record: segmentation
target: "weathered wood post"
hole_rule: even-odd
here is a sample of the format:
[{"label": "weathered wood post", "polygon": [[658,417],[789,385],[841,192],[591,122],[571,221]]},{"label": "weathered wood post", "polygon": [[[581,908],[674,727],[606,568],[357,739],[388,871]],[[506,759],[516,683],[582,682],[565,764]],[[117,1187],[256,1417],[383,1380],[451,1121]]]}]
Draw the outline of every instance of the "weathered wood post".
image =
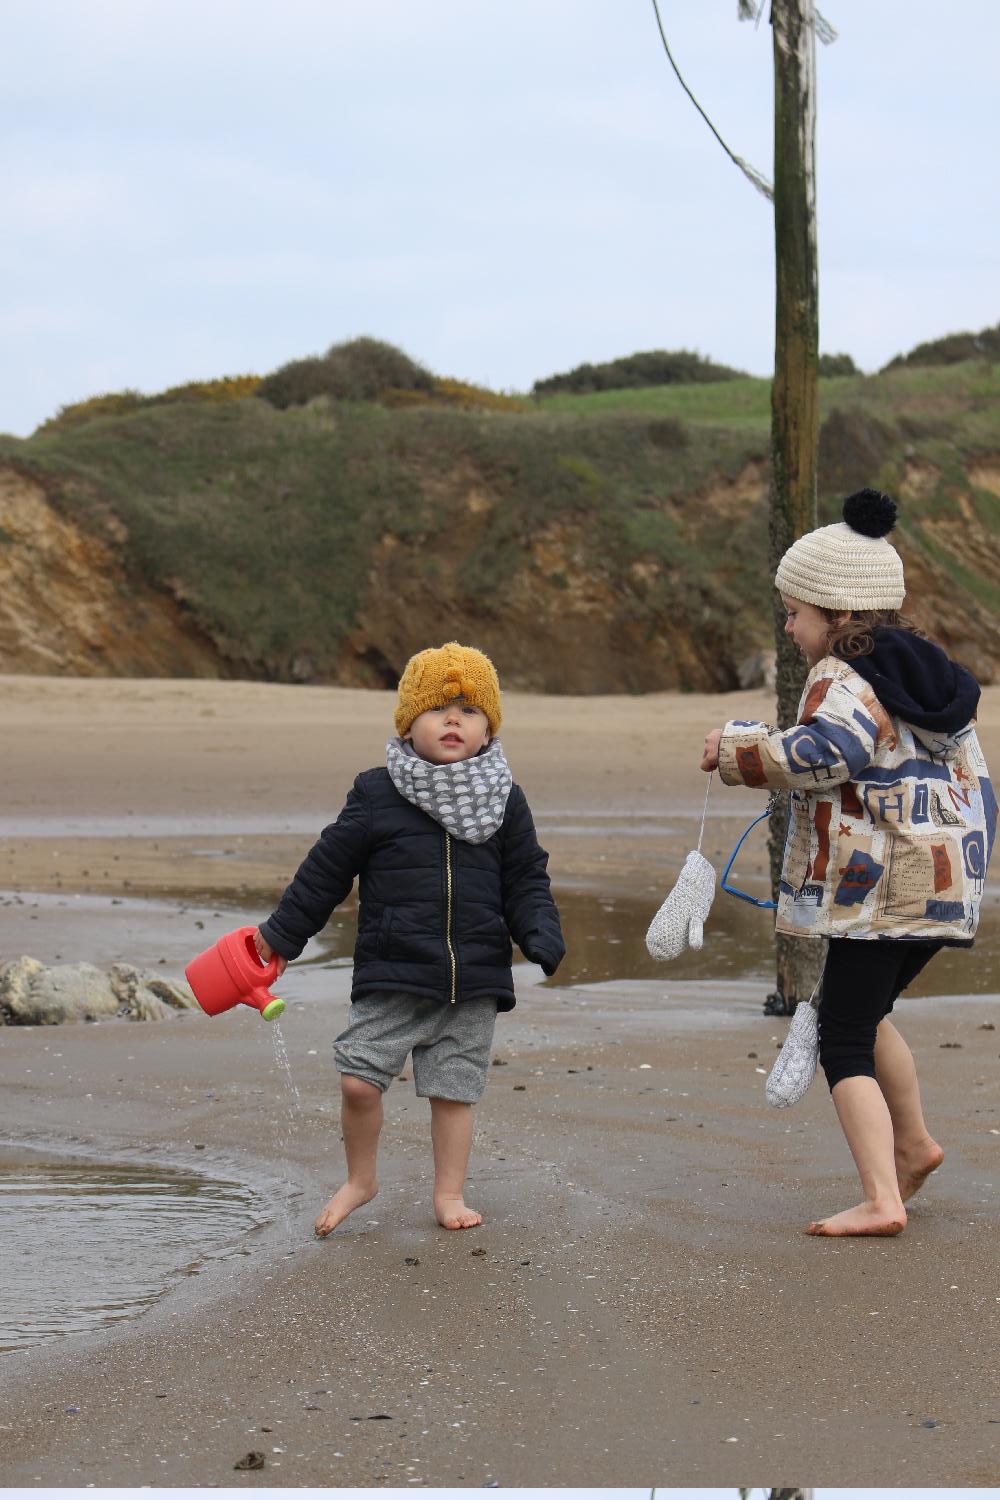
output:
[{"label": "weathered wood post", "polygon": [[[769,557],[772,575],[789,544],[817,524],[818,372],[818,292],[815,175],[815,18],[813,0],[772,0],[774,87],[774,203],[776,275],[776,313],[769,509]],[[799,1000],[810,996],[822,966],[824,945],[778,935],[776,988],[764,1007],[771,1013],[790,1014]],[[777,720],[783,728],[794,722],[806,669],[797,650],[784,633],[785,618],[779,595],[773,594],[777,656]],[[787,796],[781,796],[770,821],[771,889],[776,900],[787,813]]]}]

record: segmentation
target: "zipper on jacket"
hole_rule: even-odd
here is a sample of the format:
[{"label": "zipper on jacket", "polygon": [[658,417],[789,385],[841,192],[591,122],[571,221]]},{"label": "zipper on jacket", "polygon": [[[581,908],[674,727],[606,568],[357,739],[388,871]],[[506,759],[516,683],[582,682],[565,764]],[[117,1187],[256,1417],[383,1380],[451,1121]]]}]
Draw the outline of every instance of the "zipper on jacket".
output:
[{"label": "zipper on jacket", "polygon": [[456,960],[452,940],[452,907],[453,883],[451,853],[451,837],[445,829],[444,833],[446,864],[446,898],[447,902],[446,923],[446,944],[450,961],[451,975],[451,989],[450,1000],[451,1004],[456,1004],[457,971]]}]

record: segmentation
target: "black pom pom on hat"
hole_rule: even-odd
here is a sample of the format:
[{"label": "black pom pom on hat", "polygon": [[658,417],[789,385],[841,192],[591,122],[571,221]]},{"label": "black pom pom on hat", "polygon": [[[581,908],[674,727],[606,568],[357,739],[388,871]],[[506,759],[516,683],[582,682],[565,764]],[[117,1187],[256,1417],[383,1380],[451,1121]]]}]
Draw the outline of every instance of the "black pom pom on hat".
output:
[{"label": "black pom pom on hat", "polygon": [[843,504],[843,521],[859,534],[875,538],[886,536],[896,524],[897,508],[895,501],[889,496],[870,487],[866,487],[846,498]]}]

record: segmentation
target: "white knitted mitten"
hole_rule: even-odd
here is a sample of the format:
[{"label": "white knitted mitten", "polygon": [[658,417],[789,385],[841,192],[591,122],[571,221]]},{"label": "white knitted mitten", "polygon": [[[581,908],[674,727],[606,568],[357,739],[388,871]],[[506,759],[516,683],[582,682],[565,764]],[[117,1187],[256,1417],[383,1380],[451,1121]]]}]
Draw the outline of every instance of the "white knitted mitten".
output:
[{"label": "white knitted mitten", "polygon": [[800,1001],[797,1005],[784,1043],[765,1083],[765,1094],[768,1102],[775,1107],[787,1107],[796,1103],[803,1097],[815,1075],[818,1052],[818,1023],[817,1012],[811,1001]]},{"label": "white knitted mitten", "polygon": [[716,886],[715,868],[697,851],[690,851],[674,886],[653,918],[646,935],[647,951],[656,959],[667,960],[675,958],[687,948],[701,949],[703,941],[703,926],[713,902]]}]

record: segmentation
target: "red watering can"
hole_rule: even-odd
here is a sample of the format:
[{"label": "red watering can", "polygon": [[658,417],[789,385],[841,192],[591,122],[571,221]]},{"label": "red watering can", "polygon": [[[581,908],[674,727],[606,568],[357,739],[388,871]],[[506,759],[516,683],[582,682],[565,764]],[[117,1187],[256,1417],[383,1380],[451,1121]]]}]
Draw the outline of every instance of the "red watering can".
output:
[{"label": "red watering can", "polygon": [[192,960],[185,970],[187,980],[202,1009],[209,1015],[216,1015],[242,1002],[258,1009],[265,1020],[275,1020],[283,1011],[286,1003],[267,989],[278,977],[277,959],[264,966],[253,943],[255,927],[245,926],[226,934],[211,947]]}]

